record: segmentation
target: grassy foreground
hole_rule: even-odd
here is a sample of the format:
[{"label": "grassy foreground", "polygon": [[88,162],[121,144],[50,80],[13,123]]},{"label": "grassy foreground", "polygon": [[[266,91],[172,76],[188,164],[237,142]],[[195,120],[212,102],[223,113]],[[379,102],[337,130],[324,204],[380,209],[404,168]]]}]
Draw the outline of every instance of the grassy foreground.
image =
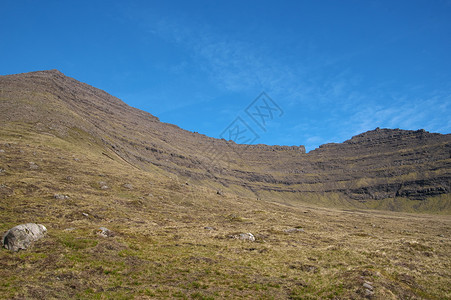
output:
[{"label": "grassy foreground", "polygon": [[[215,190],[189,184],[156,168],[154,172],[143,172],[102,147],[91,137],[74,130],[62,139],[47,133],[36,133],[22,123],[0,129],[0,226],[1,233],[20,223],[34,222],[46,225],[49,234],[27,250],[13,253],[5,249],[0,250],[0,299],[36,298],[41,299],[65,298],[88,299],[148,299],[157,298],[212,299],[231,298],[274,299],[361,298],[388,299],[409,298],[440,299],[451,298],[451,217],[446,215],[411,214],[376,211],[327,209],[294,202],[284,204],[235,196],[231,194],[218,195]],[[252,242],[229,238],[234,234],[253,232],[257,241]],[[101,225],[114,232],[114,236],[105,238],[95,234]]]}]

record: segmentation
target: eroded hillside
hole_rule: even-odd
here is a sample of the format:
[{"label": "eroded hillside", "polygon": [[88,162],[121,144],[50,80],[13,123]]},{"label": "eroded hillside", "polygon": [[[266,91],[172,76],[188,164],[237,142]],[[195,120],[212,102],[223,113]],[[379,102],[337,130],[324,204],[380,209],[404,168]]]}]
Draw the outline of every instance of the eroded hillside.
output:
[{"label": "eroded hillside", "polygon": [[85,134],[111,158],[146,171],[158,169],[178,176],[183,180],[240,195],[265,199],[277,199],[290,202],[298,201],[346,207],[378,208],[396,210],[418,210],[435,211],[449,208],[450,198],[451,135],[430,133],[423,130],[413,131],[394,129],[378,129],[358,135],[341,144],[328,144],[306,154],[301,146],[238,145],[231,141],[215,139],[196,133],[185,131],[174,125],[161,122],[150,114],[131,107],[105,92],[66,76],[55,70],[0,76],[0,102],[2,127],[17,124],[30,124],[30,130],[52,134],[62,138],[74,130]]},{"label": "eroded hillside", "polygon": [[[15,124],[0,128],[0,232],[4,233],[15,225],[32,222],[42,224],[48,229],[48,234],[25,251],[13,252],[6,249],[0,250],[0,299],[144,299],[167,298],[198,299],[310,299],[325,298],[356,299],[360,298],[383,299],[415,298],[442,299],[451,297],[450,283],[451,220],[448,216],[369,211],[327,209],[295,201],[286,206],[275,201],[238,196],[228,192],[219,195],[215,189],[190,184],[158,168],[146,171],[125,162],[112,151],[106,151],[103,145],[84,132],[76,129],[68,130],[62,138],[46,132],[36,132],[32,124]],[[114,234],[105,237],[98,234],[104,226]],[[255,242],[236,238],[250,233],[255,237]]]}]

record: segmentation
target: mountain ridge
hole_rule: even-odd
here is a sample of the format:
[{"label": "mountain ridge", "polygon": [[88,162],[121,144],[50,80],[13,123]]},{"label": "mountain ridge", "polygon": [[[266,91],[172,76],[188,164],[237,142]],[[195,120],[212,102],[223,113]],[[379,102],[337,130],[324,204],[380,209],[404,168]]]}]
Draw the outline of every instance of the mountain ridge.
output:
[{"label": "mountain ridge", "polygon": [[161,122],[156,116],[132,107],[106,92],[67,76],[57,70],[49,70],[0,76],[0,106],[2,113],[0,123],[11,125],[15,122],[33,124],[33,130],[54,134],[63,138],[75,128],[87,134],[92,142],[105,149],[105,154],[146,171],[153,171],[157,168],[193,183],[236,194],[268,199],[288,199],[298,201],[321,202],[327,203],[338,198],[341,205],[361,205],[378,208],[385,199],[390,203],[401,197],[410,200],[424,200],[442,195],[450,195],[450,156],[451,134],[430,133],[423,130],[377,129],[356,135],[341,143],[324,144],[306,154],[303,146],[244,145],[191,132],[172,124]]}]

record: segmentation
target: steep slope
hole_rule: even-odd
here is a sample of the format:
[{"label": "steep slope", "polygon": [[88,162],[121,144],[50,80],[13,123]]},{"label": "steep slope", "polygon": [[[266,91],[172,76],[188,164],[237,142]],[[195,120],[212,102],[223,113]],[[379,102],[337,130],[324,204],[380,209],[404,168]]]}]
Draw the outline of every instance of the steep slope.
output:
[{"label": "steep slope", "polygon": [[[14,252],[0,248],[0,299],[150,299],[171,298],[194,299],[409,299],[451,299],[451,209],[447,191],[437,196],[419,195],[426,200],[410,200],[404,197],[364,200],[370,192],[376,199],[380,192],[376,183],[386,180],[385,187],[398,180],[406,182],[399,194],[408,187],[418,192],[412,173],[436,187],[432,180],[448,180],[449,136],[410,131],[378,130],[357,136],[342,144],[326,145],[308,154],[303,153],[302,147],[251,145],[239,156],[236,151],[247,147],[191,133],[172,125],[162,123],[149,114],[132,108],[108,94],[64,76],[56,70],[0,77],[0,234],[17,225],[30,222],[44,224],[48,234],[24,251]],[[380,208],[403,210],[432,210],[446,215],[364,210],[354,207],[371,207],[373,200]],[[349,205],[352,209],[326,208],[304,202],[308,201],[329,206]],[[252,233],[256,241],[240,240],[240,234]],[[107,227],[112,233],[106,237],[98,234],[101,227]],[[361,186],[373,189],[360,192]],[[409,200],[419,207],[407,206]]]},{"label": "steep slope", "polygon": [[[359,299],[370,296],[374,299],[447,299],[451,297],[450,255],[451,247],[451,216],[321,208],[297,201],[289,205],[226,193],[220,196],[213,190],[180,181],[173,174],[170,179],[156,169],[149,173],[124,162],[80,130],[68,130],[63,138],[44,132],[37,132],[32,125],[16,123],[14,127],[0,127],[0,235],[16,225],[30,222],[45,224],[49,233],[25,251],[15,252],[0,248],[0,299],[155,299],[168,298],[201,299]],[[256,237],[254,242],[236,239],[237,234],[250,232]],[[113,236],[103,237],[98,234],[100,226],[113,231]]]},{"label": "steep slope", "polygon": [[0,77],[0,125],[17,129],[18,124],[32,125],[31,130],[50,133],[63,138],[78,132],[103,149],[103,154],[114,160],[121,161],[142,170],[174,174],[191,183],[204,185],[241,195],[274,200],[311,202],[332,205],[387,208],[397,210],[418,208],[426,203],[419,200],[432,199],[431,206],[449,204],[451,152],[451,136],[418,131],[379,129],[358,135],[341,144],[328,144],[306,154],[301,147],[254,145],[239,145],[229,141],[213,139],[203,135],[186,131],[174,125],[163,123],[150,114],[131,107],[120,100],[100,90],[63,75],[59,71],[51,70]]}]

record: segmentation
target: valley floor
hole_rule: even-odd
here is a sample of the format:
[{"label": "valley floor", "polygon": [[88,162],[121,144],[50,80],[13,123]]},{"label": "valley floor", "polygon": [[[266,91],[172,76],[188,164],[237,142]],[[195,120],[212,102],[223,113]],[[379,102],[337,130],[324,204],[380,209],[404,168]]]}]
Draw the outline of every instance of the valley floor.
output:
[{"label": "valley floor", "polygon": [[[65,298],[90,299],[151,299],[155,298],[216,299],[228,298],[277,299],[357,298],[392,299],[404,298],[435,299],[451,298],[451,217],[446,215],[411,214],[377,211],[327,209],[299,203],[290,205],[235,196],[230,194],[218,195],[215,190],[185,183],[160,171],[144,172],[125,164],[87,137],[72,136],[62,139],[48,134],[22,133],[3,130],[0,141],[0,232],[22,223],[35,222],[46,226],[49,234],[27,250],[13,253],[5,249],[0,250],[0,299],[40,299]],[[112,237],[98,236],[97,229],[103,225],[115,233]],[[256,237],[254,242],[232,238],[248,231]]]}]

